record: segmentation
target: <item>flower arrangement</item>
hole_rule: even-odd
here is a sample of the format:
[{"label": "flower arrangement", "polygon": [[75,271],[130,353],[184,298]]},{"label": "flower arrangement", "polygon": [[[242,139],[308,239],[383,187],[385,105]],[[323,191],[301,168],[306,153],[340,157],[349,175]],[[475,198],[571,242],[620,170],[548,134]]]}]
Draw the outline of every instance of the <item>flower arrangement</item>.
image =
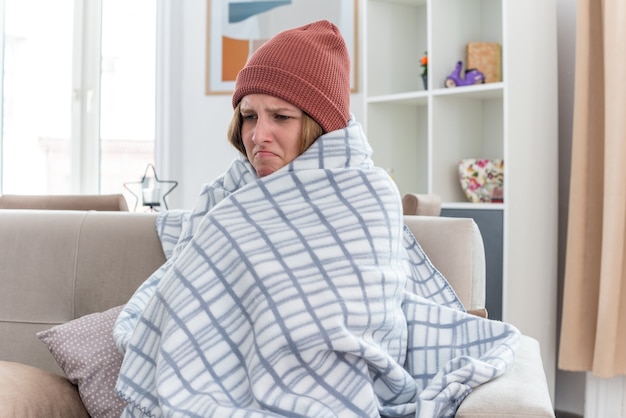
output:
[{"label": "flower arrangement", "polygon": [[428,57],[427,52],[424,52],[424,54],[421,58],[420,60],[420,64],[422,68],[422,76],[426,76],[428,73]]}]

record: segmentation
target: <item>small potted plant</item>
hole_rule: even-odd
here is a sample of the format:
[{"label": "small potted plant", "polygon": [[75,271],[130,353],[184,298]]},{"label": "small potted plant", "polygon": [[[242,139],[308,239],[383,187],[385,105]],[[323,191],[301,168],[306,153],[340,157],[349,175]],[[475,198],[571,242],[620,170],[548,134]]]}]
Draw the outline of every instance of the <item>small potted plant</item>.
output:
[{"label": "small potted plant", "polygon": [[428,57],[427,52],[424,52],[424,55],[421,57],[420,62],[420,66],[422,67],[422,71],[421,75],[424,87],[424,89],[428,89]]}]

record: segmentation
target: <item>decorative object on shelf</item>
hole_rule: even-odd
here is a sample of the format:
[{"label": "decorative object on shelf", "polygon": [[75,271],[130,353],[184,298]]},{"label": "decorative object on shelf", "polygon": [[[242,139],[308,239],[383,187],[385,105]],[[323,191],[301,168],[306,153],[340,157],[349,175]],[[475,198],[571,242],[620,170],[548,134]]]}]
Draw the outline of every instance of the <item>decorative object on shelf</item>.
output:
[{"label": "decorative object on shelf", "polygon": [[501,47],[499,43],[491,42],[469,42],[466,47],[466,64],[468,68],[474,68],[482,72],[485,77],[485,83],[499,82],[502,81],[501,68]]},{"label": "decorative object on shelf", "polygon": [[458,60],[455,69],[445,78],[445,87],[450,88],[458,86],[464,86],[476,84],[480,84],[485,82],[485,78],[484,74],[480,71],[475,69],[466,69],[462,77],[463,62]]},{"label": "decorative object on shelf", "polygon": [[461,186],[467,198],[473,203],[487,202],[496,203],[503,203],[504,179],[504,163],[502,159],[461,159],[458,165],[458,173]]},{"label": "decorative object on shelf", "polygon": [[421,57],[420,61],[420,65],[422,68],[421,78],[422,78],[424,89],[427,90],[428,88],[428,58],[427,51],[425,51],[423,56]]},{"label": "decorative object on shelf", "polygon": [[[157,175],[156,170],[153,164],[149,163],[140,181],[124,183],[124,186],[136,199],[134,210],[136,210],[139,199],[138,195],[128,186],[136,183],[141,185],[141,190],[142,206],[149,207],[151,211],[154,211],[161,206],[161,200],[166,210],[168,209],[166,198],[168,194],[172,192],[177,187],[178,182],[174,180],[160,180]],[[160,184],[167,184],[171,186],[163,193],[163,189],[161,188]],[[147,173],[151,170],[151,174]]]}]

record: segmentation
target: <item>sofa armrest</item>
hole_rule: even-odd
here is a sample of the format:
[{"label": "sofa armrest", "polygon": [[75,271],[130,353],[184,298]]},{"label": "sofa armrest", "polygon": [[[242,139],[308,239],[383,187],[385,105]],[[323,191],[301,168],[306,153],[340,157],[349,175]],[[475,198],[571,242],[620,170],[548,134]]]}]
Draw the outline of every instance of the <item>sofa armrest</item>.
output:
[{"label": "sofa armrest", "polygon": [[526,336],[522,336],[515,360],[508,371],[503,375],[476,388],[464,399],[457,411],[456,418],[533,417],[555,417],[545,376],[538,342],[533,338]]},{"label": "sofa armrest", "polygon": [[438,216],[439,216],[441,212],[442,202],[440,196],[435,194],[418,194],[410,193],[404,195],[402,200],[403,212],[404,215]]},{"label": "sofa armrest", "polygon": [[470,218],[456,218],[429,216],[404,216],[404,222],[411,230],[422,248],[433,264],[449,282],[468,311],[481,316],[486,316],[485,303],[486,272],[484,246],[480,232],[474,220]]}]

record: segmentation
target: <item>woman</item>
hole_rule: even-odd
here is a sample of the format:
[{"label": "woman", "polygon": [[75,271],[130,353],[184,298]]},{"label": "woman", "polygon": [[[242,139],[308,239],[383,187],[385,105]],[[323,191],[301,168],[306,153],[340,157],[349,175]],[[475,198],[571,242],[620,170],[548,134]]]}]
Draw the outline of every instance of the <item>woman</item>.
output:
[{"label": "woman", "polygon": [[255,52],[237,78],[232,102],[235,112],[229,128],[229,140],[242,154],[222,176],[204,189],[169,260],[138,289],[118,319],[113,335],[125,356],[117,386],[118,394],[129,403],[123,416],[320,416],[452,416],[461,399],[475,386],[504,372],[513,355],[519,333],[508,325],[468,316],[447,282],[434,270],[403,223],[399,192],[385,171],[373,165],[369,146],[359,124],[349,115],[349,54],[339,31],[331,22],[320,21],[278,34]]}]

